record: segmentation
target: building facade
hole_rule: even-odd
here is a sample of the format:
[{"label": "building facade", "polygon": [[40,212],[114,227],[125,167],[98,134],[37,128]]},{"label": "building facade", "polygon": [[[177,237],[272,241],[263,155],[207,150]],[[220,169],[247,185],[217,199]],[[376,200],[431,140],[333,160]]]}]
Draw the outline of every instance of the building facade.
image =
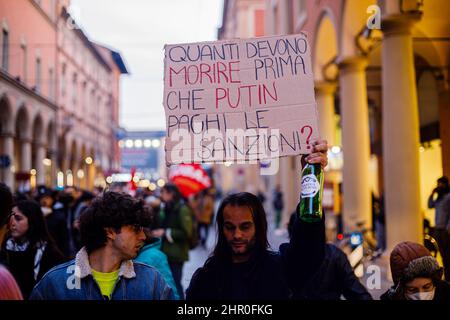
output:
[{"label": "building facade", "polygon": [[[248,38],[262,36],[265,34],[265,2],[262,0],[225,0],[222,21],[222,26],[218,31],[218,39],[221,40],[239,38]],[[215,166],[215,170],[220,177],[220,188],[226,193],[231,192],[248,191],[256,194],[259,191],[266,192],[270,184],[259,175],[259,164],[247,164],[243,165],[237,164],[227,163],[224,165],[219,165]]]},{"label": "building facade", "polygon": [[[263,9],[265,13],[265,36],[306,32],[311,48],[314,78],[321,136],[327,139],[330,145],[329,160],[326,177],[335,194],[333,211],[342,216],[345,231],[355,230],[360,222],[367,228],[372,228],[372,196],[383,197],[385,205],[388,250],[403,240],[421,241],[423,234],[423,218],[429,218],[433,224],[433,211],[427,208],[427,198],[435,186],[437,178],[450,175],[450,107],[449,103],[450,27],[446,14],[449,10],[448,2],[436,0],[392,0],[388,1],[364,0],[265,0]],[[298,157],[281,158],[279,174],[271,183],[279,183],[284,194],[285,202],[284,223],[288,219],[298,200],[300,188],[298,176],[301,169]],[[219,38],[256,36],[249,31],[249,19],[243,17],[251,1],[224,1],[223,27],[219,30]],[[245,28],[248,32],[236,33],[240,28]]]},{"label": "building facade", "polygon": [[45,184],[49,186],[73,185],[88,189],[105,183],[103,174],[120,167],[120,156],[116,136],[118,128],[119,93],[119,78],[128,71],[119,53],[89,40],[67,11],[70,1],[35,0],[6,1],[0,0],[1,39],[0,106],[0,154],[9,160],[10,166],[2,165],[0,178],[14,189],[28,189],[36,185]]}]

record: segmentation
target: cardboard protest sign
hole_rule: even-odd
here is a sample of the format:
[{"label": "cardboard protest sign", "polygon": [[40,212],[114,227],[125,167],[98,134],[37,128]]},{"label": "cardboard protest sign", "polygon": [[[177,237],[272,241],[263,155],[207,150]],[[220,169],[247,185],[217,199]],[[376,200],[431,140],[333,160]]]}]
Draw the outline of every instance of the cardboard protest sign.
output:
[{"label": "cardboard protest sign", "polygon": [[165,45],[164,88],[163,104],[166,116],[166,164],[236,161],[250,161],[268,159],[290,155],[308,154],[311,150],[310,143],[318,139],[319,134],[309,45],[304,34],[171,45]]}]

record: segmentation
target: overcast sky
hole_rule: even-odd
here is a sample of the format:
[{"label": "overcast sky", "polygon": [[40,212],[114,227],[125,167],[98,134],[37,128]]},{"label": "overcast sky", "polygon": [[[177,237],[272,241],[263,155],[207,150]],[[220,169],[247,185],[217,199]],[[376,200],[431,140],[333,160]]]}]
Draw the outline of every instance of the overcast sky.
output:
[{"label": "overcast sky", "polygon": [[70,11],[90,39],[112,47],[121,53],[131,74],[122,76],[121,91],[121,104],[120,125],[129,130],[142,130],[165,129],[165,117],[162,104],[163,96],[163,48],[165,44],[216,40],[217,34],[217,29],[221,24],[223,5],[223,0],[76,0],[72,0]]}]

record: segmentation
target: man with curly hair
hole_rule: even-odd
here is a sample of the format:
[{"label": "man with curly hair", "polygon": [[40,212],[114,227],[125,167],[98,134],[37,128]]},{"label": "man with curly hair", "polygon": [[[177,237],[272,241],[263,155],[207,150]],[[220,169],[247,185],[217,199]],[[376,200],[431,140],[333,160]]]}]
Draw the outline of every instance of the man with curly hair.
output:
[{"label": "man with curly hair", "polygon": [[34,288],[30,298],[36,300],[135,300],[170,300],[174,299],[173,291],[166,283],[160,273],[153,267],[131,260],[136,257],[146,238],[143,229],[151,224],[151,215],[146,209],[143,202],[135,199],[128,195],[114,192],[107,192],[102,196],[95,199],[91,206],[83,212],[80,218],[80,233],[83,246],[72,261],[57,266],[50,270]]}]

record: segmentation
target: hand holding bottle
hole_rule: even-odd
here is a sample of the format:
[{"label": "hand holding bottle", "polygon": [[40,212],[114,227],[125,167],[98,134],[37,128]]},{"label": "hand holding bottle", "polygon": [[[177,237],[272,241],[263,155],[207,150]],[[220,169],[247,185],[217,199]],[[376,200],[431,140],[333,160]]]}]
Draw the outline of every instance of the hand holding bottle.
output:
[{"label": "hand holding bottle", "polygon": [[313,152],[305,158],[306,164],[302,163],[303,167],[301,178],[301,193],[299,211],[299,218],[307,222],[316,222],[321,220],[322,216],[322,205],[323,179],[323,168],[328,164],[327,153],[328,148],[326,140],[319,140],[313,144]]},{"label": "hand holding bottle", "polygon": [[312,145],[313,149],[311,153],[307,156],[302,158],[302,167],[304,167],[306,163],[314,164],[319,163],[321,164],[322,169],[326,167],[328,163],[328,159],[327,155],[328,147],[327,140],[316,140]]}]

